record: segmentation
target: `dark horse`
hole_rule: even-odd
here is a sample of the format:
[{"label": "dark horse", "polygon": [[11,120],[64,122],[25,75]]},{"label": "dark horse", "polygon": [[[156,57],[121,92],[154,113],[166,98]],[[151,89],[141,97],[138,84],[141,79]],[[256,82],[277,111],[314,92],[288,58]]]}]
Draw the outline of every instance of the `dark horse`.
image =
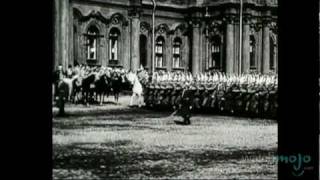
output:
[{"label": "dark horse", "polygon": [[81,97],[78,97],[81,95],[82,87],[82,80],[77,78],[73,80],[72,83],[72,85],[73,89],[72,87],[71,97],[71,101],[74,103],[78,103],[80,101]]},{"label": "dark horse", "polygon": [[95,76],[96,75],[92,74],[86,77],[82,80],[82,91],[84,102],[85,103],[86,103],[88,107],[89,103],[90,102],[92,101],[93,94],[94,95],[95,86],[94,82],[95,84]]},{"label": "dark horse", "polygon": [[111,78],[112,83],[112,87],[114,96],[116,102],[118,102],[119,98],[120,91],[121,91],[124,79],[123,78],[120,74],[113,74]]},{"label": "dark horse", "polygon": [[[100,105],[102,105],[104,101],[104,97],[106,94],[108,98],[109,94],[109,93],[111,89],[111,82],[109,78],[108,78],[106,74],[103,74],[95,83],[95,90],[97,98],[97,100],[101,100],[100,101]],[[98,98],[99,96],[99,99]]]}]

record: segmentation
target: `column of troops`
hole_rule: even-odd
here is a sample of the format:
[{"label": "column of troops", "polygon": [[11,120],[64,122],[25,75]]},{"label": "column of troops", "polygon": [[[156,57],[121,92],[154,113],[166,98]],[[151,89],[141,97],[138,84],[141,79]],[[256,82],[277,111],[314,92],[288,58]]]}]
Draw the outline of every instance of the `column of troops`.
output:
[{"label": "column of troops", "polygon": [[195,93],[188,93],[192,102],[192,111],[195,113],[208,113],[228,115],[251,117],[267,118],[276,119],[277,109],[278,108],[277,95],[278,86],[277,75],[246,74],[240,75],[228,75],[218,72],[214,73],[207,73],[199,74],[195,77],[188,73],[155,73],[151,81],[144,83],[144,99],[147,108],[161,110],[174,110],[178,108],[182,101],[182,94],[184,88],[192,91]]}]

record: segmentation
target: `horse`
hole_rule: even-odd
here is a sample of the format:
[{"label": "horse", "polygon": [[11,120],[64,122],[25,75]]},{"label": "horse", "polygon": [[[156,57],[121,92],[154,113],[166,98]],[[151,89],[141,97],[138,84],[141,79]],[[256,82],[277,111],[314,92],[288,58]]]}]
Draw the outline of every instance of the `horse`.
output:
[{"label": "horse", "polygon": [[107,75],[105,74],[104,74],[98,78],[99,79],[95,81],[95,88],[96,96],[100,98],[96,100],[100,100],[100,105],[102,105],[104,101],[104,97],[105,95],[109,95],[110,85],[111,82],[108,79]]},{"label": "horse", "polygon": [[112,79],[111,77],[112,85],[113,93],[115,101],[118,102],[119,98],[119,93],[120,95],[121,88],[123,81],[123,77],[121,75],[117,74],[113,74]]},{"label": "horse", "polygon": [[136,97],[138,98],[137,103],[138,101],[138,106],[141,107],[143,103],[143,89],[141,84],[136,74],[132,73],[130,73],[126,76],[128,80],[133,86],[132,91],[132,95],[130,101],[130,106],[133,106],[133,102]]},{"label": "horse", "polygon": [[90,100],[92,97],[94,92],[95,86],[95,84],[94,84],[97,79],[96,80],[96,76],[95,74],[91,74],[87,76],[88,77],[83,78],[82,83],[82,95],[83,93],[82,97],[84,98],[84,103],[86,103],[88,107],[89,105]]},{"label": "horse", "polygon": [[68,95],[66,99],[67,101],[71,100],[72,96],[73,88],[73,82],[78,78],[77,74],[76,76],[74,76],[70,78],[67,77],[62,79],[61,81],[65,83],[68,87]]},{"label": "horse", "polygon": [[78,97],[81,95],[82,87],[82,78],[79,77],[77,78],[72,81],[72,85],[71,100],[74,103],[76,103],[80,101],[81,97]]}]

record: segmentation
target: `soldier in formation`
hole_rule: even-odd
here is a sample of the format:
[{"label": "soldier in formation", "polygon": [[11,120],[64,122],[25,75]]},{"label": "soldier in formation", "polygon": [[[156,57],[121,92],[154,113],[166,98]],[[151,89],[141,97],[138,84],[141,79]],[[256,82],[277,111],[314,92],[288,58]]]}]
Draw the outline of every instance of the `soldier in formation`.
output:
[{"label": "soldier in formation", "polygon": [[217,114],[233,115],[266,118],[276,118],[278,104],[277,103],[277,75],[246,74],[240,75],[228,75],[221,73],[205,73],[194,76],[188,73],[171,73],[162,72],[153,74],[153,79],[149,83],[145,84],[144,96],[146,107],[150,109],[163,109],[176,110],[180,108],[184,101],[183,92],[186,89],[191,92],[187,95],[190,100],[192,111],[196,113],[201,112],[212,112]]}]

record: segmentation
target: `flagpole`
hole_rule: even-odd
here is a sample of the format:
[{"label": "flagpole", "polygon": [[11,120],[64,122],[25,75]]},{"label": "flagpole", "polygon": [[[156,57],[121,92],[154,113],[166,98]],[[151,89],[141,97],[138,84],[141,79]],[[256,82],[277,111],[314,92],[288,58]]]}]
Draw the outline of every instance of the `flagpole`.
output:
[{"label": "flagpole", "polygon": [[242,17],[243,11],[242,13],[243,9],[243,0],[240,0],[240,19],[239,26],[240,24],[239,33],[239,40],[240,38],[239,45],[239,74],[241,74],[242,66]]}]

